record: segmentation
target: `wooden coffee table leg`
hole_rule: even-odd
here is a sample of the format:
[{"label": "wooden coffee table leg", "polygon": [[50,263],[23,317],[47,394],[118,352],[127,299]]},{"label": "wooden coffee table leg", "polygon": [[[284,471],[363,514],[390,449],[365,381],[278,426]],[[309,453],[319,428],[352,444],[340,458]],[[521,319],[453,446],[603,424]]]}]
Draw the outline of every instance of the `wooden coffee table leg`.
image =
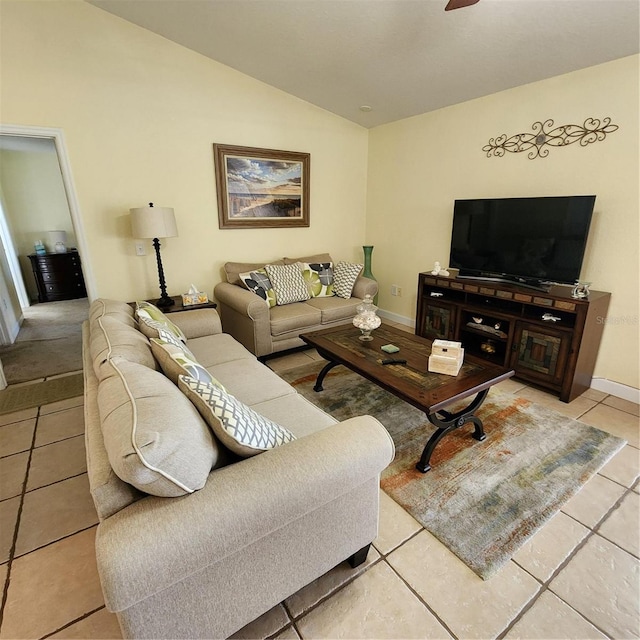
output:
[{"label": "wooden coffee table leg", "polygon": [[480,442],[486,438],[484,431],[482,422],[474,413],[481,405],[485,399],[489,390],[485,389],[477,394],[468,406],[458,412],[452,413],[443,410],[432,414],[427,414],[428,419],[437,429],[427,442],[420,459],[416,466],[419,471],[425,473],[431,469],[429,462],[434,449],[442,438],[452,431],[460,427],[469,422],[474,423],[474,430],[473,437]]},{"label": "wooden coffee table leg", "polygon": [[323,390],[322,384],[325,378],[329,371],[340,364],[339,362],[333,362],[329,361],[323,368],[319,373],[314,387],[313,388],[314,392],[319,392]]}]

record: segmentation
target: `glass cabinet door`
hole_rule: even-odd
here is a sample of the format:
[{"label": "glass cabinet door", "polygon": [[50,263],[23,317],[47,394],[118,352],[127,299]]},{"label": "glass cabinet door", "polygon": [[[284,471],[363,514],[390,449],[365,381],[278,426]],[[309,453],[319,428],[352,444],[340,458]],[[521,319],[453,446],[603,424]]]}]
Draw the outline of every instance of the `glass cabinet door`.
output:
[{"label": "glass cabinet door", "polygon": [[516,332],[512,348],[512,354],[511,365],[518,374],[522,374],[532,379],[538,379],[557,383],[561,382],[571,342],[571,332],[544,328],[526,323],[518,322],[516,326]]},{"label": "glass cabinet door", "polygon": [[420,335],[427,338],[434,339],[444,339],[448,340],[453,339],[454,324],[455,318],[455,307],[435,305],[429,302],[425,306]]}]

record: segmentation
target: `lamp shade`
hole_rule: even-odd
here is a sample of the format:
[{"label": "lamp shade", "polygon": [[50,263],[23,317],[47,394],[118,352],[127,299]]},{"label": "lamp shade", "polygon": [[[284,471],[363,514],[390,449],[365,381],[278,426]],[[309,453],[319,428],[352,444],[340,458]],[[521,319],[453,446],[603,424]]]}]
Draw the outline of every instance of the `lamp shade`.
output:
[{"label": "lamp shade", "polygon": [[178,236],[177,228],[173,208],[161,207],[154,207],[151,203],[149,206],[130,209],[132,232],[132,237],[141,239],[148,238],[161,238],[174,237]]}]

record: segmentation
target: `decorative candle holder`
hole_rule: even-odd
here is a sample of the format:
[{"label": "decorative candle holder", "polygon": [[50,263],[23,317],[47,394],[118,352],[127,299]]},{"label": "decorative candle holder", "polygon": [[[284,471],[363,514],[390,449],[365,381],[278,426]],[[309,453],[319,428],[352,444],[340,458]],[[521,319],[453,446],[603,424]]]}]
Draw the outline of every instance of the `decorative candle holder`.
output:
[{"label": "decorative candle holder", "polygon": [[366,294],[362,303],[356,307],[357,314],[353,319],[353,325],[360,329],[362,335],[358,338],[363,341],[369,341],[374,340],[370,333],[381,325],[381,320],[376,314],[378,307],[373,303],[373,299],[370,294]]},{"label": "decorative candle holder", "polygon": [[591,282],[580,281],[576,281],[573,289],[571,294],[573,298],[584,298],[588,297],[590,292],[589,289]]}]

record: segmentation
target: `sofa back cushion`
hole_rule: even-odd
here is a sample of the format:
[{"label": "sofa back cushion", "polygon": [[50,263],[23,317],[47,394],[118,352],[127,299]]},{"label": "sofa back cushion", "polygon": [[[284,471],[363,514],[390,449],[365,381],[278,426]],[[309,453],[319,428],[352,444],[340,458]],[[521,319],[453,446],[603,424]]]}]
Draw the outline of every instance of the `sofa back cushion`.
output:
[{"label": "sofa back cushion", "polygon": [[292,264],[297,262],[304,263],[320,263],[333,262],[331,255],[327,253],[322,253],[309,256],[305,256],[297,258],[284,258],[284,264]]},{"label": "sofa back cushion", "polygon": [[99,381],[114,374],[114,370],[107,365],[109,358],[121,357],[155,370],[158,366],[152,354],[148,339],[138,330],[131,307],[103,299],[99,299],[92,303],[89,314],[90,332],[90,351],[93,367]]},{"label": "sofa back cushion", "polygon": [[83,324],[82,332],[83,342],[83,365],[85,395],[84,400],[85,439],[88,477],[91,493],[99,520],[102,521],[141,498],[145,496],[136,489],[120,479],[114,472],[109,462],[102,434],[97,399],[98,380],[94,373],[89,348],[89,321]]},{"label": "sofa back cushion", "polygon": [[98,390],[98,405],[104,441],[110,464],[118,477],[145,493],[165,497],[174,497],[188,494],[203,487],[210,471],[218,459],[219,447],[207,425],[193,405],[170,380],[161,373],[139,364],[119,358],[114,358],[104,366],[113,367],[113,375],[107,376],[100,384]]},{"label": "sofa back cushion", "polygon": [[284,264],[284,260],[276,260],[274,261],[266,261],[255,263],[249,263],[229,262],[225,263],[223,268],[227,282],[241,286],[244,286],[240,278],[240,274],[253,271],[264,268],[265,264],[269,263],[270,264],[280,265]]}]

